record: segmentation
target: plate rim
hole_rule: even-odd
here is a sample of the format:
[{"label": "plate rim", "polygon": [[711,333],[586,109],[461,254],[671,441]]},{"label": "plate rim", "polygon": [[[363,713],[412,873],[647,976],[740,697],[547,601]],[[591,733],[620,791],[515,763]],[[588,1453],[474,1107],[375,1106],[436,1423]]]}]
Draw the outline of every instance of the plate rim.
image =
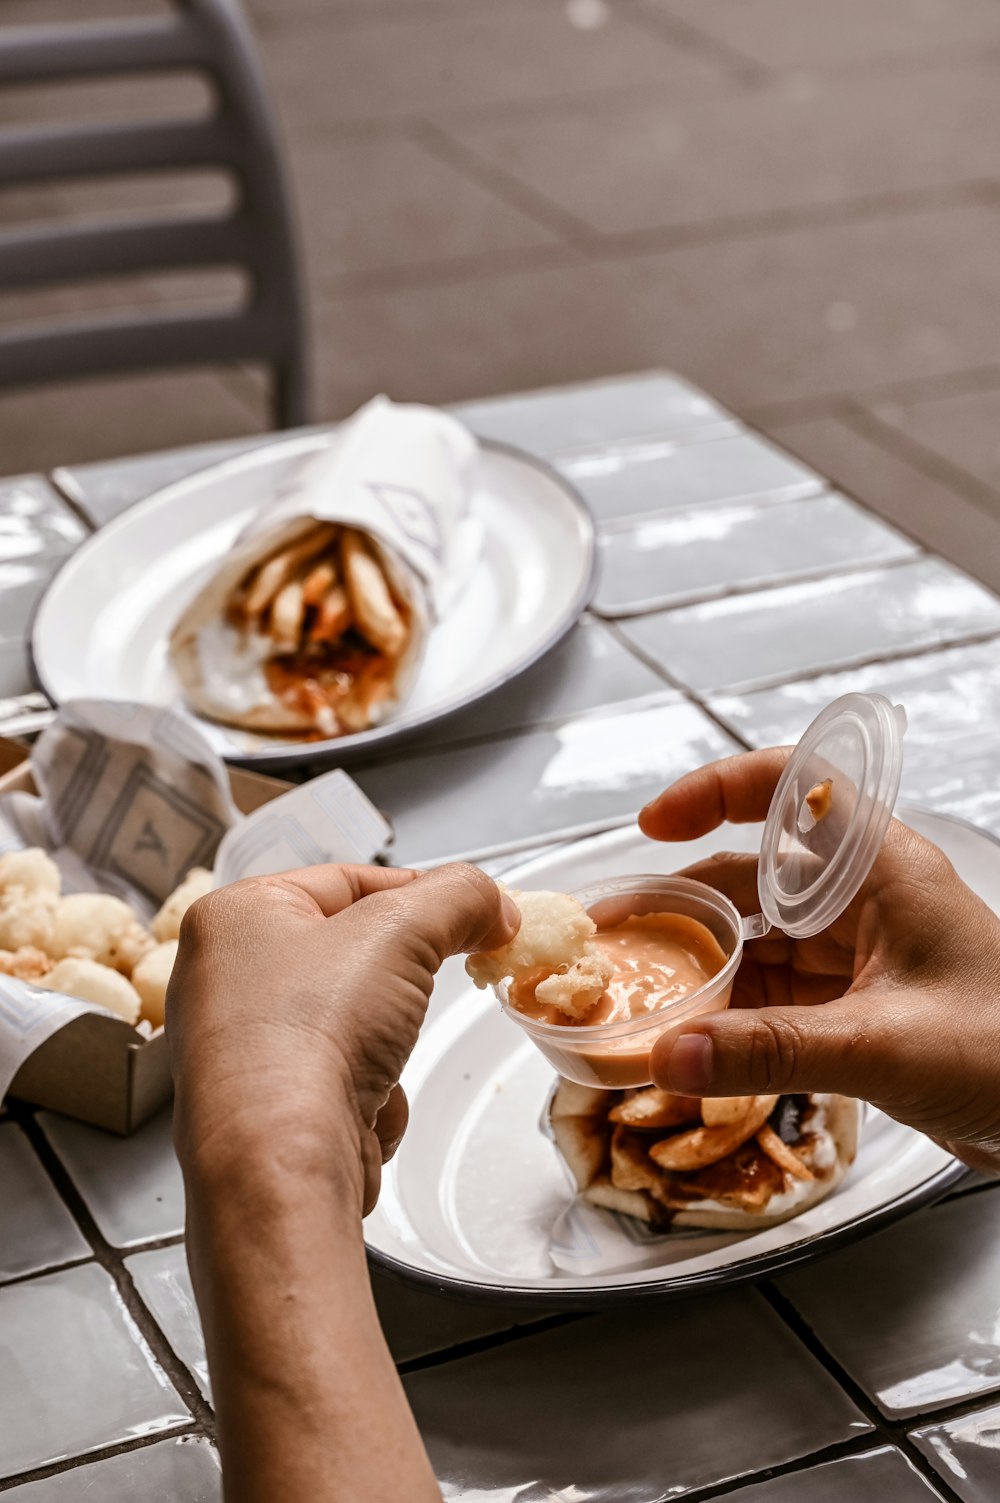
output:
[{"label": "plate rim", "polygon": [[[766,1253],[762,1253],[719,1268],[638,1282],[619,1282],[546,1288],[477,1280],[419,1268],[376,1247],[365,1238],[367,1259],[400,1283],[432,1290],[462,1302],[489,1305],[537,1306],[548,1311],[606,1308],[643,1298],[662,1303],[766,1278],[827,1255],[940,1200],[972,1171],[954,1156],[949,1161],[907,1190],[843,1224]],[[904,822],[907,813],[930,816],[964,828],[1000,848],[1000,837],[962,817],[906,800],[897,803],[894,814]],[[610,839],[630,828],[625,824],[566,843],[583,844]],[[530,862],[530,851],[518,866]]]},{"label": "plate rim", "polygon": [[[226,764],[253,768],[290,766],[352,761],[419,735],[421,731],[467,709],[511,683],[546,657],[571,631],[589,605],[596,588],[599,564],[596,525],[592,512],[576,487],[549,462],[504,441],[476,438],[481,450],[499,455],[538,473],[561,492],[578,526],[582,544],[580,580],[570,602],[559,621],[536,645],[505,671],[498,672],[481,688],[401,723],[390,721],[350,736],[303,743],[280,742],[244,753],[218,752]],[[39,620],[65,569],[78,563],[81,555],[127,518],[131,521],[144,509],[170,501],[173,493],[183,494],[198,481],[242,473],[276,451],[309,449],[336,427],[327,428],[265,442],[241,454],[232,455],[153,490],[93,532],[60,564],[35,602],[28,621],[26,642],[29,671],[37,687],[57,709],[64,701],[58,698],[45,678],[38,659],[36,636]],[[194,716],[199,725],[206,717]]]}]

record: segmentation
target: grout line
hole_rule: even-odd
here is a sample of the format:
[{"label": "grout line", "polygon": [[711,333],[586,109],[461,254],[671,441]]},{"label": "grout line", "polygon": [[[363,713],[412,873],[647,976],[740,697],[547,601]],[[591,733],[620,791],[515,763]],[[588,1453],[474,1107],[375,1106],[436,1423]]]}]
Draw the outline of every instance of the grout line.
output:
[{"label": "grout line", "polygon": [[530,218],[562,239],[572,241],[589,236],[593,232],[589,225],[561,207],[508,171],[486,160],[476,151],[450,134],[438,124],[426,119],[415,122],[411,132],[412,138],[439,162],[452,168]]},{"label": "grout line", "polygon": [[[177,1356],[157,1322],[140,1297],[123,1259],[133,1251],[116,1250],[102,1234],[82,1195],[31,1113],[17,1111],[16,1115],[50,1178],[93,1250],[95,1260],[111,1278],[130,1316],[157,1363],[166,1374],[203,1433],[214,1436],[214,1416],[189,1369]],[[135,1253],[147,1250],[145,1246],[134,1248]]]},{"label": "grout line", "polygon": [[[897,1420],[889,1419],[882,1414],[877,1405],[828,1348],[783,1292],[770,1280],[757,1285],[758,1291],[774,1312],[834,1379],[846,1394],[875,1426],[877,1433],[901,1451],[922,1476],[931,1481],[948,1503],[962,1503],[962,1499],[934,1469],[910,1439],[908,1431],[924,1422],[919,1416]],[[977,1400],[939,1410],[934,1417],[934,1423],[956,1408],[964,1410],[982,1406],[985,1395],[978,1395]]]},{"label": "grout line", "polygon": [[596,1309],[592,1311],[559,1312],[537,1320],[459,1343],[446,1349],[403,1361],[397,1364],[397,1372],[404,1377],[470,1357],[540,1335],[580,1321],[594,1319],[600,1312]]},{"label": "grout line", "polygon": [[[747,1472],[720,1483],[710,1484],[683,1493],[684,1503],[710,1503],[714,1500],[737,1492],[752,1485],[765,1483],[787,1476],[804,1476],[816,1467],[856,1455],[862,1455],[884,1443],[879,1436],[870,1433],[852,1436],[772,1467]],[[673,1503],[678,1494],[671,1492],[660,1496],[655,1503]]]},{"label": "grout line", "polygon": [[678,691],[688,703],[693,704],[726,735],[727,739],[734,740],[745,750],[753,750],[752,745],[741,732],[732,727],[694,690],[673,676],[663,664],[650,657],[621,630],[617,622],[604,621],[603,625],[630,654],[656,674],[670,687]]},{"label": "grout line", "polygon": [[0,1479],[0,1494],[16,1487],[48,1479],[73,1471],[82,1471],[86,1466],[113,1459],[118,1456],[148,1448],[165,1440],[194,1435],[209,1439],[192,1423],[170,1427],[128,1441],[102,1446],[77,1456],[67,1458]]},{"label": "grout line", "polygon": [[93,535],[98,529],[92,519],[85,510],[80,497],[73,490],[62,483],[57,476],[55,471],[45,473],[44,478],[66,507],[83,526],[88,536]]}]

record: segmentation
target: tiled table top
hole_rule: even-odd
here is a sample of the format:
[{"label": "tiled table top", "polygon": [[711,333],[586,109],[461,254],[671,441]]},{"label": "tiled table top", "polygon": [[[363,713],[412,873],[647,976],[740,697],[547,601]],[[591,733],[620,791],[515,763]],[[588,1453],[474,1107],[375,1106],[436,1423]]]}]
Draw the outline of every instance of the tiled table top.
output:
[{"label": "tiled table top", "polygon": [[[395,860],[419,863],[467,853],[497,871],[524,850],[631,820],[639,804],[676,774],[723,752],[795,738],[822,705],[847,689],[881,690],[905,701],[910,718],[904,793],[1000,833],[996,759],[1000,720],[1000,602],[979,584],[919,547],[676,377],[653,373],[464,405],[458,412],[481,434],[540,453],[579,486],[599,523],[601,573],[591,612],[549,658],[475,710],[433,727],[420,744],[351,771],[396,824]],[[1000,1190],[980,1186],[774,1283],[682,1303],[578,1317],[453,1302],[372,1274],[383,1324],[448,1499],[486,1503],[656,1503],[677,1496],[777,1503],[950,1499],[978,1503],[1000,1495],[1000,1285],[996,1277]],[[165,1112],[125,1141],[16,1104],[0,1123],[0,1494],[33,1503],[154,1497],[161,1503],[217,1503],[221,1496],[207,1366],[183,1250],[183,1193]],[[43,584],[82,537],[149,492],[241,447],[225,444],[0,483],[0,729],[30,729],[39,710],[24,660],[25,621]]]}]

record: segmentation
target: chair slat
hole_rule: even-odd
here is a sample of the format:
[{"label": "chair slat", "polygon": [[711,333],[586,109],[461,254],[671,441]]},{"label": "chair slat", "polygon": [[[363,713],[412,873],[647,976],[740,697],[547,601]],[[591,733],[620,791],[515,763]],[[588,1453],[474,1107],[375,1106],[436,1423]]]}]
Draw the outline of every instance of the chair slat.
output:
[{"label": "chair slat", "polygon": [[70,225],[36,231],[0,233],[0,288],[24,288],[55,282],[81,281],[148,270],[152,272],[173,268],[233,264],[254,268],[256,237],[253,224],[244,215],[236,215],[162,219],[126,224]]},{"label": "chair slat", "polygon": [[245,162],[245,148],[228,116],[195,121],[153,121],[78,127],[46,127],[0,131],[0,185],[14,185],[31,182],[207,166],[228,166],[238,170]]},{"label": "chair slat", "polygon": [[180,368],[258,359],[264,349],[291,356],[294,340],[291,330],[282,331],[272,312],[256,313],[251,309],[230,314],[183,312],[73,324],[55,324],[33,329],[30,334],[0,333],[0,386],[25,387],[53,380],[64,380],[93,375],[111,375],[144,369]]},{"label": "chair slat", "polygon": [[158,18],[101,22],[62,26],[0,28],[0,84],[44,83],[114,74],[211,67],[212,58],[202,30],[182,13]]}]

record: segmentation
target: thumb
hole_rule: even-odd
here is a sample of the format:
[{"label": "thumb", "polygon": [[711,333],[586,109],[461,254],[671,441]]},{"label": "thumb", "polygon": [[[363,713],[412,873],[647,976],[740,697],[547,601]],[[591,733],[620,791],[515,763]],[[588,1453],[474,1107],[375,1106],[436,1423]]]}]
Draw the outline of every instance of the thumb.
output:
[{"label": "thumb", "polygon": [[719,1096],[826,1091],[867,1099],[886,1093],[887,1073],[894,1074],[891,1061],[854,1010],[837,1002],[804,1007],[777,1007],[758,1009],[737,1009],[699,1019],[697,1023],[661,1036],[650,1055],[653,1083],[675,1094],[694,1096]]},{"label": "thumb", "polygon": [[404,932],[409,940],[431,949],[433,971],[448,956],[474,950],[496,948],[509,942],[520,926],[520,913],[515,903],[492,879],[472,864],[454,863],[418,875],[414,881],[387,894],[380,894],[377,901],[390,906],[394,928]]}]

